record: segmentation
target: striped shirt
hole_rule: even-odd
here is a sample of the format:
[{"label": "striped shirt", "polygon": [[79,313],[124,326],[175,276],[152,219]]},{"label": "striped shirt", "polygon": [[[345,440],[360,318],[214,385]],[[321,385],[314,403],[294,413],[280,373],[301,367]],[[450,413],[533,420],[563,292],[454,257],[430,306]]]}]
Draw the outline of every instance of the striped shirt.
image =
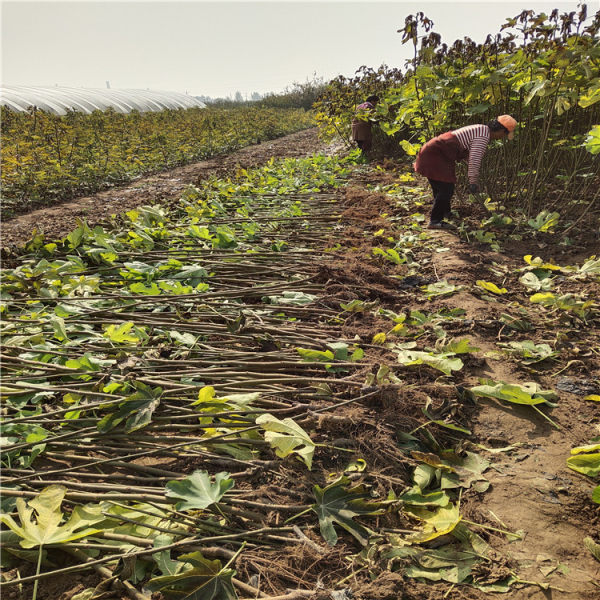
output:
[{"label": "striped shirt", "polygon": [[461,147],[469,152],[468,171],[468,179],[471,184],[477,184],[481,163],[490,139],[490,128],[486,125],[478,124],[463,127],[453,131],[451,133],[456,136]]}]

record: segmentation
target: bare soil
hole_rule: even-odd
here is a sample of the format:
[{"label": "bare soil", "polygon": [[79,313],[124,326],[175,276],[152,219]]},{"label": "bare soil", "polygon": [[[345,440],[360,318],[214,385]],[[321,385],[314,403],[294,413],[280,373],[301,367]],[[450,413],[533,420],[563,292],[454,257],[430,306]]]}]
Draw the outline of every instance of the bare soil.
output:
[{"label": "bare soil", "polygon": [[[466,509],[475,508],[479,516],[500,529],[524,532],[524,539],[508,542],[506,536],[494,536],[494,546],[511,559],[520,578],[544,583],[556,588],[549,592],[533,585],[510,593],[513,599],[597,599],[600,565],[583,546],[583,538],[589,535],[597,537],[600,515],[590,502],[590,479],[567,468],[566,461],[572,448],[582,444],[598,433],[598,408],[578,396],[562,392],[558,408],[551,411],[551,417],[560,427],[559,431],[527,407],[508,406],[498,401],[481,400],[471,423],[476,443],[492,448],[516,446],[515,451],[496,453],[492,470],[486,474],[492,485],[488,491],[468,500]],[[488,261],[511,265],[521,259],[522,255],[509,252],[503,254],[483,252],[469,255],[451,252],[434,256],[438,277],[457,283],[489,278]],[[477,376],[499,381],[520,382],[535,380],[546,389],[554,389],[557,380],[552,373],[542,374],[526,372],[508,361],[487,360],[465,383],[478,385]],[[466,318],[494,317],[489,304],[465,292],[452,297],[446,304],[461,307],[467,311]],[[577,380],[593,381],[600,371],[597,359],[593,359],[585,365],[576,365],[564,372]],[[483,348],[489,347],[499,337],[478,332],[468,337],[473,345]],[[445,244],[451,248],[459,245],[452,234],[441,233]]]}]

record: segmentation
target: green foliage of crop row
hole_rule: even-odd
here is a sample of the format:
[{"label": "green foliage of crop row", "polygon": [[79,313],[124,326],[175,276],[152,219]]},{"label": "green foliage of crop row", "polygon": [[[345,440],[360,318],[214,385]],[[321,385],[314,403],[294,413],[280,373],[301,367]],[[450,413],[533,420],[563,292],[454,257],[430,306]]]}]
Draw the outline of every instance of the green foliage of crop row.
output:
[{"label": "green foliage of crop row", "polygon": [[483,174],[488,192],[526,207],[529,213],[570,203],[582,208],[598,187],[599,157],[589,148],[591,129],[600,122],[600,11],[589,22],[584,6],[579,12],[561,15],[556,11],[549,15],[526,11],[507,21],[498,34],[489,36],[483,44],[477,44],[468,38],[458,40],[449,48],[433,30],[433,23],[422,13],[406,17],[401,40],[413,46],[415,54],[403,71],[382,67],[377,71],[362,67],[354,79],[339,78],[332,81],[317,106],[317,119],[324,133],[348,135],[355,106],[369,94],[377,93],[381,99],[376,112],[376,133],[382,146],[381,138],[392,139],[397,151],[401,147],[409,155],[414,155],[426,140],[443,132],[474,123],[486,123],[501,114],[511,114],[519,121],[519,127],[515,141],[510,144],[497,144],[489,149]]},{"label": "green foliage of crop row", "polygon": [[61,117],[36,110],[26,113],[18,113],[2,108],[2,181],[4,210],[27,209],[33,204],[44,204],[83,193],[93,192],[111,185],[127,182],[141,175],[232,151],[241,147],[277,137],[309,127],[314,123],[311,114],[302,110],[253,108],[168,110],[156,113],[138,113],[120,114],[110,110],[88,115],[74,112]]}]

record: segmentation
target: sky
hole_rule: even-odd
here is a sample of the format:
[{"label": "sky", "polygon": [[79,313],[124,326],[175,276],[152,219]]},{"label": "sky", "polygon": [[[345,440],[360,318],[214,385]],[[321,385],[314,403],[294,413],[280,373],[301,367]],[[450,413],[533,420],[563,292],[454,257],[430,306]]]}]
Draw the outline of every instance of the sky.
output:
[{"label": "sky", "polygon": [[[577,10],[577,2],[553,1],[513,1],[484,0],[465,2],[445,1],[331,1],[317,0],[298,2],[280,0],[258,2],[156,1],[99,2],[80,0],[66,2],[15,0],[1,0],[1,61],[0,82],[4,85],[58,85],[93,88],[123,88],[166,90],[213,97],[233,96],[239,90],[245,97],[253,93],[281,92],[295,82],[304,82],[316,76],[328,80],[340,75],[352,76],[360,65],[402,67],[410,54],[410,48],[401,44],[400,30],[406,15],[422,11],[435,23],[434,28],[448,44],[466,35],[481,43],[489,33],[497,33],[502,23],[526,9],[549,13],[554,7],[566,11]],[[598,9],[598,0],[591,0],[587,3],[589,15]]]}]

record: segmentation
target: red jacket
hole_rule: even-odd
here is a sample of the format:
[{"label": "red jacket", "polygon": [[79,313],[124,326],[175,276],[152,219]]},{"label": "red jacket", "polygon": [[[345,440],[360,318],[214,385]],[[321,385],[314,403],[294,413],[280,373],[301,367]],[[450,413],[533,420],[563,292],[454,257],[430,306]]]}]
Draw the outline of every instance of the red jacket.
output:
[{"label": "red jacket", "polygon": [[469,152],[461,147],[457,138],[453,133],[449,132],[438,136],[430,140],[422,147],[417,156],[414,166],[414,170],[419,173],[432,180],[450,183],[456,183],[455,165],[457,161],[465,160],[468,156]]}]

